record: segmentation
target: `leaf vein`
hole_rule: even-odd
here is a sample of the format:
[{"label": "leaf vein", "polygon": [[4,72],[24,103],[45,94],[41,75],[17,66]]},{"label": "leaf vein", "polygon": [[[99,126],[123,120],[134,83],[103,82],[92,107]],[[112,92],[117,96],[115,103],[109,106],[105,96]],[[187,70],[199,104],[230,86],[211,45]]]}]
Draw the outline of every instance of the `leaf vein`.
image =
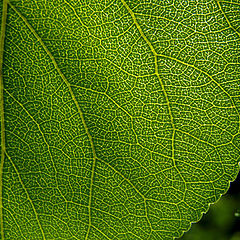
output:
[{"label": "leaf vein", "polygon": [[44,240],[46,240],[45,234],[43,230],[42,226],[39,219],[38,214],[34,205],[32,199],[31,199],[27,189],[24,184],[22,180],[19,172],[11,158],[6,151],[5,153],[7,157],[11,163],[18,177],[19,181],[21,184],[27,196],[27,198],[29,201],[31,205],[35,215],[37,223],[38,223],[40,230]]},{"label": "leaf vein", "polygon": [[87,232],[85,240],[86,238],[87,240],[90,229],[91,223],[91,211],[92,193],[93,183],[95,167],[96,163],[96,154],[92,138],[89,131],[84,118],[83,113],[80,107],[72,90],[70,84],[59,68],[56,61],[54,57],[49,50],[37,33],[30,24],[24,16],[10,3],[9,4],[11,7],[18,15],[24,22],[39,42],[52,61],[52,62],[58,73],[61,77],[64,82],[67,86],[71,96],[76,106],[83,124],[86,133],[89,139],[93,154],[93,162],[91,172],[90,194],[89,197],[89,204],[88,208],[89,214],[89,226]]}]

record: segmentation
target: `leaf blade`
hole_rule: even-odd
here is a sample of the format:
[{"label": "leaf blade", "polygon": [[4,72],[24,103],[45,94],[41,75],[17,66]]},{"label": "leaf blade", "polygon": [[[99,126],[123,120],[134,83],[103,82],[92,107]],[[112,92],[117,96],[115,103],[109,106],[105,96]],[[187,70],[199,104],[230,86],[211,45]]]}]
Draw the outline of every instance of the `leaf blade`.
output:
[{"label": "leaf blade", "polygon": [[[231,73],[221,80],[221,76],[216,75],[216,69],[230,66],[237,72],[234,64],[236,54],[229,47],[228,51],[234,61],[226,64],[224,57],[218,59],[217,54],[206,48],[204,44],[198,44],[199,54],[205,51],[206,55],[191,54],[198,60],[194,61],[184,59],[187,55],[177,48],[167,53],[168,48],[161,50],[161,44],[154,40],[149,32],[170,26],[153,21],[149,21],[139,13],[138,8],[141,4],[134,7],[135,2],[122,1],[104,6],[98,5],[87,5],[63,1],[60,5],[63,13],[52,7],[39,5],[35,9],[30,1],[10,3],[9,18],[9,28],[5,51],[10,60],[5,62],[4,71],[7,124],[7,148],[20,170],[15,167],[29,191],[29,198],[36,213],[39,212],[39,222],[43,223],[42,237],[34,231],[23,232],[25,238],[60,239],[171,239],[178,236],[189,227],[190,222],[197,221],[208,207],[209,202],[214,202],[226,189],[238,170],[236,156],[240,149],[232,142],[239,134],[239,110],[235,100],[239,96],[236,81],[229,84]],[[11,189],[6,179],[15,178],[6,162],[4,185],[7,189]],[[4,199],[7,209],[12,211],[19,204],[11,205]],[[239,46],[239,40],[234,36],[229,42]],[[8,231],[9,238],[16,239],[15,231]],[[106,11],[112,17],[114,24],[107,19]],[[232,88],[234,93],[225,90],[226,86]],[[11,124],[15,117],[20,123]],[[91,21],[88,25],[86,19],[90,16]],[[22,224],[24,216],[18,216]],[[212,60],[214,67],[208,68]],[[64,12],[69,13],[70,18],[65,16]],[[155,23],[157,27],[151,26],[145,27]],[[14,140],[18,136],[19,141]]]}]

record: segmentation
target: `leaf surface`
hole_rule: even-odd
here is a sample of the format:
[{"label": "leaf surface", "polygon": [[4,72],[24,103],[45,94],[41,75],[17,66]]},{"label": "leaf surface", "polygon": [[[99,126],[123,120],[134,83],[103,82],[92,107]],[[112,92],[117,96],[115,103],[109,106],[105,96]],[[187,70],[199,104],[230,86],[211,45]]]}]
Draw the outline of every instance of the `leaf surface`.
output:
[{"label": "leaf surface", "polygon": [[82,1],[64,0],[44,1],[36,0],[8,1],[4,0],[0,3],[1,15],[0,64],[1,80],[1,169],[0,190],[1,240],[15,239],[120,240],[169,240],[180,236],[207,211],[209,204],[215,202],[229,188],[229,182],[234,180],[239,170],[240,136],[240,77],[239,59],[240,41],[240,1],[159,1],[100,0]]}]

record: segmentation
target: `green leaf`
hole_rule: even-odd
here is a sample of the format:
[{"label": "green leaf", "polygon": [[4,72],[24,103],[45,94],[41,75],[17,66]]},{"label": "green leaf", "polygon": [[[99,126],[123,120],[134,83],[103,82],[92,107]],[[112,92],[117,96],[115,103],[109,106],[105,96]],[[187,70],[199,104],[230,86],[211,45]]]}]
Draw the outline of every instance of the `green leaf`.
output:
[{"label": "green leaf", "polygon": [[240,142],[240,57],[240,2],[207,0],[193,1],[171,0],[167,1],[151,0],[90,0],[86,1],[64,0],[45,1],[37,0],[2,0],[1,5],[0,71],[1,87],[1,158],[0,177],[1,240],[23,239],[102,240],[166,240],[178,237],[188,230],[192,222],[198,221],[211,203],[215,202],[229,188],[229,182],[234,180],[239,170]]}]

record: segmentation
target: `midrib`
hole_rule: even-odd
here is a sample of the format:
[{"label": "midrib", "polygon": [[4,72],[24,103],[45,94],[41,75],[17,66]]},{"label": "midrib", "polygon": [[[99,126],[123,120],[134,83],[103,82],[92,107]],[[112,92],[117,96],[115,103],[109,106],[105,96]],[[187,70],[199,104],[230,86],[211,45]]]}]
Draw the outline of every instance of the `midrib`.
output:
[{"label": "midrib", "polygon": [[0,38],[0,105],[1,125],[1,155],[0,174],[0,221],[1,235],[1,239],[4,240],[3,221],[3,206],[2,195],[2,191],[3,185],[2,187],[3,177],[3,169],[5,153],[5,130],[4,111],[4,106],[3,91],[4,87],[3,80],[3,71],[2,73],[3,65],[3,56],[4,48],[5,32],[6,28],[7,10],[8,5],[7,0],[3,0],[2,17],[1,27]]}]

